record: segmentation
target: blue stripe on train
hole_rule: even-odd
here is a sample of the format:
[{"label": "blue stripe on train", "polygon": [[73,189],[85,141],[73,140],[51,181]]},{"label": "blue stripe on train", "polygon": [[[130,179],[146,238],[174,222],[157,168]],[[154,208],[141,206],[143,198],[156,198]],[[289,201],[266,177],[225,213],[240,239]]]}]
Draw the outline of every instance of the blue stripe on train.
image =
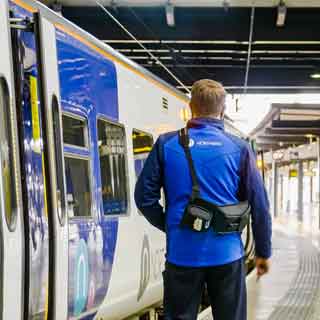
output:
[{"label": "blue stripe on train", "polygon": [[[118,228],[118,218],[104,216],[103,205],[101,195],[101,185],[99,155],[97,141],[97,117],[102,116],[114,121],[118,121],[118,95],[116,70],[113,63],[78,40],[57,29],[56,33],[62,108],[66,111],[83,116],[88,120],[91,167],[93,196],[92,201],[94,210],[92,220],[78,218],[69,220],[69,317],[81,317],[81,313],[99,307],[106,295],[110,279],[115,252]],[[73,153],[78,152],[73,149]]]}]

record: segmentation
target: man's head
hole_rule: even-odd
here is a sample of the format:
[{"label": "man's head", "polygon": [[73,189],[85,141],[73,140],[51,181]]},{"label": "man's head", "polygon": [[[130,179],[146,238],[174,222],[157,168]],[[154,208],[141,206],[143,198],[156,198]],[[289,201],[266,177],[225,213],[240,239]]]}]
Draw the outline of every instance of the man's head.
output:
[{"label": "man's head", "polygon": [[225,109],[225,104],[226,92],[222,85],[218,82],[208,79],[203,79],[194,83],[192,87],[191,96],[190,106],[192,113],[192,118],[200,117],[204,117],[223,118]]}]

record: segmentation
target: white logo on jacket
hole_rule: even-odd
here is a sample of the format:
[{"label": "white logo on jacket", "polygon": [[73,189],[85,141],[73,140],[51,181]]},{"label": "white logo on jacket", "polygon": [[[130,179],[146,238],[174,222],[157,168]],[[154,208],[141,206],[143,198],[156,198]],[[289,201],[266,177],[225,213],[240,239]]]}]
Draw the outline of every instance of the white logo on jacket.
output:
[{"label": "white logo on jacket", "polygon": [[203,146],[222,146],[223,144],[222,142],[216,141],[198,141],[196,142],[192,139],[190,139],[189,142],[189,148],[193,147],[194,145]]},{"label": "white logo on jacket", "polygon": [[199,141],[195,144],[202,146],[222,146],[223,144],[221,142],[217,141]]}]

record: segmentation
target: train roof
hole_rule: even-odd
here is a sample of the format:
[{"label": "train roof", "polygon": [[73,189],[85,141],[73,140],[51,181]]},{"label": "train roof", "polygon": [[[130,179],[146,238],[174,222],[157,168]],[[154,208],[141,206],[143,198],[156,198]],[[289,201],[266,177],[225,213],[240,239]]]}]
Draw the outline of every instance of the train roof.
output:
[{"label": "train roof", "polygon": [[164,89],[182,100],[187,103],[189,102],[189,97],[185,94],[149,71],[143,67],[136,63],[117,51],[107,44],[98,39],[91,34],[82,29],[78,26],[65,18],[56,13],[43,4],[38,2],[34,0],[12,0],[12,2],[30,11],[34,11],[39,10],[42,15],[54,23],[55,26],[59,29],[61,29],[72,35],[76,34],[86,40],[95,47],[98,48],[108,54],[114,61],[119,62],[124,65],[128,68],[145,77]]},{"label": "train roof", "polygon": [[[186,103],[190,100],[188,96],[149,71],[145,68],[136,63],[117,51],[107,44],[98,39],[75,24],[63,17],[53,11],[45,5],[35,0],[12,0],[12,2],[32,12],[39,10],[42,16],[50,20],[57,28],[66,32],[74,36],[80,37],[96,49],[108,55],[110,58],[136,73],[164,89]],[[232,120],[226,116],[226,123],[237,136],[246,137],[243,133],[233,125]]]}]

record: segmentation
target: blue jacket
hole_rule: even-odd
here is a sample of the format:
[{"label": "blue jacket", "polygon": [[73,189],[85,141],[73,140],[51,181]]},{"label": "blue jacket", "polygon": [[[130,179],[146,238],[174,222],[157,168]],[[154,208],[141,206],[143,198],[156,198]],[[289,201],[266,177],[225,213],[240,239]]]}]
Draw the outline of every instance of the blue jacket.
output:
[{"label": "blue jacket", "polygon": [[[198,267],[203,266],[214,266],[230,263],[243,257],[244,251],[240,234],[217,235],[211,230],[200,234],[179,225],[190,196],[192,187],[189,167],[183,149],[178,142],[178,132],[172,132],[160,136],[154,146],[137,181],[135,192],[136,205],[151,224],[166,233],[167,245],[167,260],[171,263],[182,266]],[[255,156],[250,147],[246,142],[237,137],[225,132],[223,121],[206,118],[197,118],[188,122],[191,151],[199,182],[201,197],[218,205],[236,204],[241,200],[249,200],[252,211],[252,225],[256,248],[256,255],[260,257],[269,258],[271,254],[271,218],[269,212],[269,204],[265,188],[260,174],[256,166]],[[164,191],[166,203],[164,208],[160,205],[161,187]]]}]

